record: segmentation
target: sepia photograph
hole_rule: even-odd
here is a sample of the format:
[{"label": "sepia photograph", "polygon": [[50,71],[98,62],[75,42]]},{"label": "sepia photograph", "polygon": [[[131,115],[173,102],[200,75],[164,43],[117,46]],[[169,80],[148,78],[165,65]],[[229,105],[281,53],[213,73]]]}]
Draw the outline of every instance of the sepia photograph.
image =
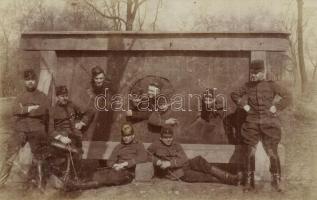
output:
[{"label": "sepia photograph", "polygon": [[0,200],[36,199],[47,200],[205,200],[317,200],[317,21],[317,0],[54,0],[0,0]]}]

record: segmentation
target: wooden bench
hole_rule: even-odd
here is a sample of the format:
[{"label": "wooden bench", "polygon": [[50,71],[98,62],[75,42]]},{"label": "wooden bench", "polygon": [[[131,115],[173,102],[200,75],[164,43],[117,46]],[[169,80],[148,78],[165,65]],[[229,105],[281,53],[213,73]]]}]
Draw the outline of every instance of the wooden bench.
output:
[{"label": "wooden bench", "polygon": [[[242,164],[243,159],[243,149],[241,145],[226,145],[204,144],[181,144],[188,158],[192,158],[199,155],[205,158],[208,162],[213,163],[218,163],[222,164],[231,163]],[[84,153],[83,158],[86,159],[96,159],[107,160],[114,148],[120,142],[114,142],[88,141],[84,141],[83,144]],[[256,179],[261,180],[270,180],[269,165],[269,159],[266,155],[261,143],[259,143],[256,153]],[[285,161],[285,151],[283,145],[279,145],[279,152],[282,168],[283,168]],[[146,149],[151,143],[144,143]]]}]

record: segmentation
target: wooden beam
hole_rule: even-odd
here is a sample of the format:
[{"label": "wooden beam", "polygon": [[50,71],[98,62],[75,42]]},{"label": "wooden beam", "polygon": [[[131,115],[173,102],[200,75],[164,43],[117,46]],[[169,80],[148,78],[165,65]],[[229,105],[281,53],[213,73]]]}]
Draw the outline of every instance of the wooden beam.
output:
[{"label": "wooden beam", "polygon": [[112,51],[286,51],[288,48],[288,34],[284,33],[138,33],[130,32],[126,33],[120,32],[66,32],[50,32],[46,33],[40,32],[34,33],[22,33],[20,47],[24,50],[89,50]]}]

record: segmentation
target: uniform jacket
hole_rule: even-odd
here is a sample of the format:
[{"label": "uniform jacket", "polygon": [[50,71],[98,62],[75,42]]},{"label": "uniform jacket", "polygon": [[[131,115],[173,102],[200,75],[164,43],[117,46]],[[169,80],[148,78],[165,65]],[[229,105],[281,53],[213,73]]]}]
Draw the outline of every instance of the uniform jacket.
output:
[{"label": "uniform jacket", "polygon": [[148,159],[146,151],[142,143],[136,142],[138,141],[134,141],[130,144],[124,144],[122,143],[117,145],[112,152],[111,156],[110,157],[107,162],[107,167],[112,167],[114,164],[119,163],[128,162],[128,164],[127,168],[131,168],[135,166],[136,164],[146,162]]},{"label": "uniform jacket", "polygon": [[156,141],[149,146],[148,149],[149,154],[155,166],[158,160],[169,161],[171,162],[171,166],[167,170],[171,171],[169,172],[171,173],[166,173],[166,178],[173,179],[182,177],[184,174],[183,167],[187,166],[188,164],[188,159],[182,147],[179,143],[173,142],[172,145],[168,146],[164,144],[160,141]]},{"label": "uniform jacket", "polygon": [[271,81],[261,81],[257,82],[249,82],[247,83],[237,91],[231,93],[231,97],[234,102],[241,107],[248,104],[251,108],[247,115],[246,121],[250,122],[259,123],[271,123],[277,120],[276,115],[270,112],[269,110],[271,106],[275,105],[278,111],[280,111],[287,107],[291,102],[291,95],[277,84]]},{"label": "uniform jacket", "polygon": [[73,132],[75,123],[81,121],[87,125],[89,125],[88,124],[90,120],[88,115],[82,112],[80,108],[70,101],[65,105],[61,105],[57,104],[53,107],[51,108],[50,112],[49,129],[49,133],[50,133],[52,137],[54,137],[58,134],[62,134],[64,131],[65,135],[63,136],[67,136],[66,132],[67,133]]},{"label": "uniform jacket", "polygon": [[[45,125],[47,125],[49,109],[49,102],[47,96],[43,93],[36,89],[37,90],[31,91],[25,91],[18,95],[14,103],[13,110],[13,114],[16,118],[15,129],[17,131],[27,132],[38,131],[45,131]],[[39,108],[30,112],[28,112],[28,106],[32,106],[30,105],[39,105]]]}]

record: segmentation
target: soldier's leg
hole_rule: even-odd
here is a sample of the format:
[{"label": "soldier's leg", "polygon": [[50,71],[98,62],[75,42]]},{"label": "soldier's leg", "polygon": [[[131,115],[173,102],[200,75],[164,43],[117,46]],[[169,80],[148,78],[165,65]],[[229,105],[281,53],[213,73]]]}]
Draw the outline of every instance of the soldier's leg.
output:
[{"label": "soldier's leg", "polygon": [[6,182],[10,174],[14,161],[16,158],[18,154],[20,149],[25,143],[25,137],[24,133],[20,132],[16,132],[9,136],[7,143],[6,153],[4,161],[3,161],[0,173],[0,187],[4,185]]},{"label": "soldier's leg", "polygon": [[282,190],[280,186],[281,176],[281,171],[280,160],[278,154],[278,145],[280,141],[281,137],[281,131],[280,127],[270,124],[268,125],[264,125],[261,127],[263,134],[263,145],[266,152],[270,159],[270,171],[272,175],[272,185],[275,190],[280,192]]},{"label": "soldier's leg", "polygon": [[[189,161],[189,165],[190,169],[204,174],[207,176],[211,175],[215,177],[221,182],[227,184],[233,185],[237,185],[241,179],[239,175],[233,175],[217,167],[212,165],[213,164],[208,163],[208,161],[201,156],[197,156]],[[210,180],[214,183],[213,179]]]},{"label": "soldier's leg", "polygon": [[221,181],[217,178],[211,174],[209,174],[202,172],[189,169],[185,169],[187,170],[184,170],[184,174],[180,179],[185,182],[195,183],[196,182],[203,182],[216,183],[220,183]]},{"label": "soldier's leg", "polygon": [[80,190],[84,190],[102,187],[105,186],[114,186],[126,184],[131,183],[134,177],[132,173],[127,170],[123,170],[117,171],[113,169],[106,169],[102,170],[96,171],[91,181],[83,182],[69,181],[66,185],[66,191]]},{"label": "soldier's leg", "polygon": [[28,141],[30,145],[31,151],[33,155],[33,162],[35,169],[35,178],[38,189],[43,192],[45,187],[47,170],[47,165],[46,161],[49,156],[50,153],[49,148],[49,142],[44,132],[42,131],[38,131],[36,132],[32,132],[28,133],[27,138]]},{"label": "soldier's leg", "polygon": [[254,123],[247,122],[243,124],[241,132],[244,146],[245,144],[244,169],[244,186],[243,190],[246,191],[253,190],[255,186],[254,180],[255,164],[255,156],[256,146],[258,143],[260,139],[260,132],[259,125]]}]

